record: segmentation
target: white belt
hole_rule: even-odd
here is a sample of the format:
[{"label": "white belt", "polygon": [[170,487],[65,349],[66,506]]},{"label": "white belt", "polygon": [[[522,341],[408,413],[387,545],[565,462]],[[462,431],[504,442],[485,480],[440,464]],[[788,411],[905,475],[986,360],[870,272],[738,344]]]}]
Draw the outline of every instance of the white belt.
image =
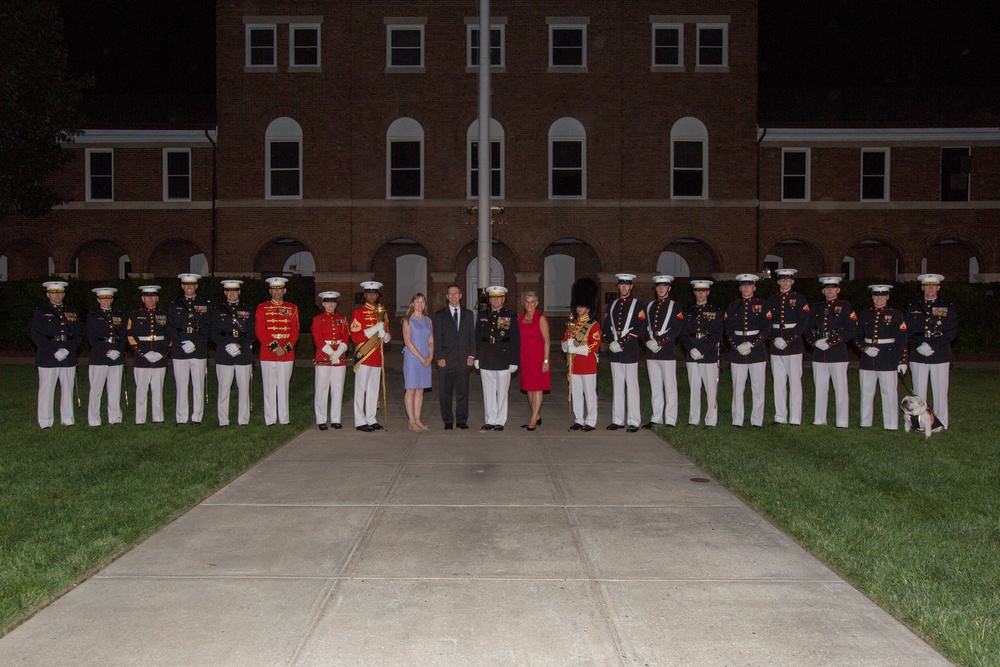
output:
[{"label": "white belt", "polygon": [[896,338],[885,338],[873,339],[865,338],[864,341],[866,344],[873,345],[894,343]]},{"label": "white belt", "polygon": [[749,336],[756,335],[761,332],[758,330],[751,330],[747,331],[734,331],[734,335],[745,336]]},{"label": "white belt", "polygon": [[153,336],[141,337],[141,336],[136,339],[139,341],[145,342],[156,341],[166,340],[166,337],[162,336]]},{"label": "white belt", "polygon": [[791,329],[796,327],[797,325],[796,323],[788,324],[784,324],[784,325],[777,323],[775,323],[771,326],[775,329]]}]

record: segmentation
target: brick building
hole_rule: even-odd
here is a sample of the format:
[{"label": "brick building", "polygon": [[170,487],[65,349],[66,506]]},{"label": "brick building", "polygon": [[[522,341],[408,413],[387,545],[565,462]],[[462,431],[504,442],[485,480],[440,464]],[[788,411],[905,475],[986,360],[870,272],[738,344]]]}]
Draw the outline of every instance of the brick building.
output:
[{"label": "brick building", "polygon": [[[567,313],[572,280],[591,275],[610,293],[618,271],[637,273],[644,294],[654,273],[729,278],[739,272],[795,266],[803,277],[842,273],[851,278],[908,279],[927,269],[960,281],[1000,280],[1000,239],[991,233],[1000,205],[1000,128],[967,122],[969,114],[932,120],[914,111],[895,122],[826,120],[792,97],[758,100],[757,3],[749,0],[605,0],[600,2],[493,0],[491,25],[493,194],[505,212],[494,219],[492,281],[508,285],[515,300],[526,290],[538,292],[547,313]],[[472,295],[477,280],[475,217],[466,210],[476,202],[478,3],[438,0],[416,3],[367,0],[221,0],[216,3],[216,111],[200,121],[91,129],[73,145],[74,158],[56,182],[72,201],[37,220],[7,219],[0,245],[0,274],[15,280],[54,273],[86,279],[172,275],[189,269],[218,276],[311,275],[317,287],[355,295],[360,281],[373,278],[384,282],[384,301],[400,313],[416,290],[438,303],[453,281]]]}]

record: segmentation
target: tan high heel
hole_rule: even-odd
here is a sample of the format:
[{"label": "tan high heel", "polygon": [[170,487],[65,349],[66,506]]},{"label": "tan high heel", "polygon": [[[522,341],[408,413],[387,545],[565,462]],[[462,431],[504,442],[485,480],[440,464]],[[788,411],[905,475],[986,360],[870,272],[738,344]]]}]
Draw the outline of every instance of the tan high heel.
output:
[{"label": "tan high heel", "polygon": [[415,422],[420,429],[420,430],[425,431],[430,431],[429,427],[424,424],[419,420],[415,420],[417,421]]},{"label": "tan high heel", "polygon": [[415,421],[410,421],[409,424],[409,428],[411,431],[418,432],[422,432],[422,429],[417,424]]}]

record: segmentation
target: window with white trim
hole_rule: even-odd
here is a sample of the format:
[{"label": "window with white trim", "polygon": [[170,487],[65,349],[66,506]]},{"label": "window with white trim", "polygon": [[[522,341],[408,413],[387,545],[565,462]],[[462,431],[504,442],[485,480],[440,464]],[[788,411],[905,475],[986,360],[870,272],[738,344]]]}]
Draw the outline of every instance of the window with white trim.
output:
[{"label": "window with white trim", "polygon": [[586,67],[587,25],[577,25],[549,24],[550,45],[549,56],[549,66],[553,68],[571,67],[578,68]]},{"label": "window with white trim", "polygon": [[[491,198],[504,198],[504,151],[503,147],[504,133],[502,126],[492,118],[490,122],[491,164]],[[473,199],[478,198],[478,178],[479,174],[478,163],[479,123],[477,119],[470,125],[467,135],[468,144],[467,193],[468,198]]]},{"label": "window with white trim", "polygon": [[652,29],[652,67],[663,66],[679,67],[683,65],[683,25],[675,24],[653,24]]},{"label": "window with white trim", "polygon": [[292,67],[317,67],[321,66],[320,55],[321,32],[320,25],[312,24],[290,24],[289,29],[289,62]]},{"label": "window with white trim", "polygon": [[728,67],[728,24],[698,24],[697,29],[697,65],[704,67]]},{"label": "window with white trim", "polygon": [[245,41],[246,45],[245,60],[246,67],[275,67],[277,63],[276,57],[277,49],[277,34],[276,25],[251,25],[245,25]]},{"label": "window with white trim", "polygon": [[684,117],[675,122],[670,131],[671,147],[670,192],[671,198],[682,199],[704,199],[708,197],[708,136],[706,126],[695,117]]},{"label": "window with white trim", "polygon": [[283,117],[271,122],[266,131],[265,162],[265,199],[302,199],[302,131],[298,123],[291,118]]},{"label": "window with white trim", "polygon": [[971,151],[969,147],[944,147],[941,151],[941,201],[969,201],[969,188],[971,169]]},{"label": "window with white trim", "polygon": [[163,201],[191,201],[191,150],[186,149],[163,149]]},{"label": "window with white trim", "polygon": [[114,201],[114,186],[113,149],[86,149],[86,201]]},{"label": "window with white trim", "polygon": [[810,149],[784,148],[782,152],[782,201],[810,201]]},{"label": "window with white trim", "polygon": [[412,118],[400,118],[393,122],[387,130],[386,147],[386,196],[390,199],[423,199],[423,157],[424,133],[421,125]]},{"label": "window with white trim", "polygon": [[[491,25],[490,32],[490,55],[492,68],[505,68],[505,25]],[[478,25],[467,25],[467,67],[479,67],[479,61],[480,45],[479,41],[480,31]]]},{"label": "window with white trim", "polygon": [[586,133],[582,124],[574,118],[565,117],[556,121],[550,128],[548,137],[549,145],[549,198],[554,199],[581,199],[586,197]]},{"label": "window with white trim", "polygon": [[424,25],[406,24],[404,25],[387,25],[387,68],[424,68]]},{"label": "window with white trim", "polygon": [[878,149],[861,149],[861,190],[860,197],[862,201],[889,201],[889,148],[880,148]]}]

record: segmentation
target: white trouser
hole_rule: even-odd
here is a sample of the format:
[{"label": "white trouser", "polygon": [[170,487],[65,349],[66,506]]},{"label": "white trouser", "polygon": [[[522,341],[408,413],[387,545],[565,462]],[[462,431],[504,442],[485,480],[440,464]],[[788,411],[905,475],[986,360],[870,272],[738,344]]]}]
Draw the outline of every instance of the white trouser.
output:
[{"label": "white trouser", "polygon": [[239,426],[249,424],[250,412],[250,393],[252,389],[252,364],[236,365],[216,364],[216,373],[218,381],[218,389],[217,410],[219,425],[226,426],[230,424],[229,413],[230,396],[232,384],[235,378],[238,391],[238,413],[237,418]]},{"label": "white trouser", "polygon": [[775,409],[775,422],[782,423],[801,424],[802,402],[802,393],[803,355],[798,353],[793,355],[771,355],[770,360],[774,391]]},{"label": "white trouser", "polygon": [[357,369],[355,377],[354,398],[354,418],[355,426],[371,425],[377,423],[377,412],[382,368],[381,367],[361,365]]},{"label": "white trouser", "polygon": [[827,425],[827,410],[829,387],[832,382],[834,388],[836,409],[836,427],[847,428],[849,423],[848,370],[848,362],[841,362],[827,363],[814,361],[812,365],[815,388],[815,410],[814,425]]},{"label": "white trouser", "polygon": [[54,425],[54,395],[57,381],[60,387],[60,420],[63,425],[73,425],[75,421],[73,405],[73,392],[76,367],[39,368],[38,367],[39,381],[37,415],[38,423],[41,428],[48,428]]},{"label": "white trouser", "polygon": [[675,425],[677,420],[678,406],[676,360],[647,360],[647,367],[651,389],[651,396],[652,412],[651,421],[658,424],[663,423]]},{"label": "white trouser", "polygon": [[718,409],[717,398],[719,368],[717,363],[696,363],[690,360],[686,365],[690,389],[690,401],[689,424],[694,425],[699,424],[701,416],[701,391],[703,386],[706,394],[707,406],[705,420],[705,426],[715,426],[717,422]]},{"label": "white trouser", "polygon": [[860,374],[860,389],[861,393],[860,418],[860,427],[869,427],[873,425],[874,402],[875,388],[878,383],[881,396],[883,423],[885,430],[898,430],[898,414],[897,375],[896,371],[873,371],[861,369]]},{"label": "white trouser", "polygon": [[742,364],[736,363],[730,364],[733,384],[732,413],[732,423],[737,426],[742,426],[744,421],[744,394],[748,376],[751,384],[752,398],[752,408],[750,422],[752,426],[763,426],[765,400],[766,362],[756,362],[748,364]]},{"label": "white trouser", "polygon": [[489,370],[481,370],[484,401],[485,424],[497,426],[504,426],[508,417],[508,394],[512,373],[508,370],[493,371]]},{"label": "white trouser", "polygon": [[598,410],[597,409],[596,374],[575,375],[575,373],[572,377],[572,395],[575,423],[590,426],[596,426]]},{"label": "white trouser", "polygon": [[290,361],[284,362],[278,361],[261,361],[261,372],[263,387],[264,418],[266,426],[276,423],[289,424],[289,383],[294,363]]},{"label": "white trouser", "polygon": [[190,410],[190,417],[192,422],[201,422],[203,418],[205,399],[205,384],[207,364],[207,359],[171,359],[176,388],[176,396],[175,415],[177,423],[187,423],[189,416],[188,387],[189,379],[192,389],[192,399],[193,405]]},{"label": "white trouser", "polygon": [[911,361],[910,366],[914,392],[931,405],[928,395],[928,377],[934,396],[934,401],[932,407],[933,411],[944,427],[948,429],[948,399],[950,363],[939,363],[929,364]]},{"label": "white trouser", "polygon": [[626,425],[626,401],[628,406],[627,417],[627,426],[640,426],[641,416],[639,398],[638,363],[619,363],[611,362],[614,395],[613,399],[612,422],[619,425]]},{"label": "white trouser", "polygon": [[135,408],[136,412],[135,423],[142,424],[146,422],[147,400],[151,394],[152,401],[152,422],[157,423],[164,421],[163,404],[163,388],[166,375],[166,367],[159,368],[134,368],[134,375],[136,386]]},{"label": "white trouser", "polygon": [[93,426],[101,426],[101,411],[102,397],[106,386],[108,398],[107,402],[108,422],[112,424],[121,423],[122,419],[121,403],[121,384],[123,376],[124,365],[105,365],[91,364],[88,369],[90,391],[88,405],[88,425]]},{"label": "white trouser", "polygon": [[[343,391],[346,375],[346,366],[315,366],[314,391],[314,407],[317,424],[341,423],[341,417],[343,398]],[[328,407],[329,409],[329,422],[328,419]]]}]

